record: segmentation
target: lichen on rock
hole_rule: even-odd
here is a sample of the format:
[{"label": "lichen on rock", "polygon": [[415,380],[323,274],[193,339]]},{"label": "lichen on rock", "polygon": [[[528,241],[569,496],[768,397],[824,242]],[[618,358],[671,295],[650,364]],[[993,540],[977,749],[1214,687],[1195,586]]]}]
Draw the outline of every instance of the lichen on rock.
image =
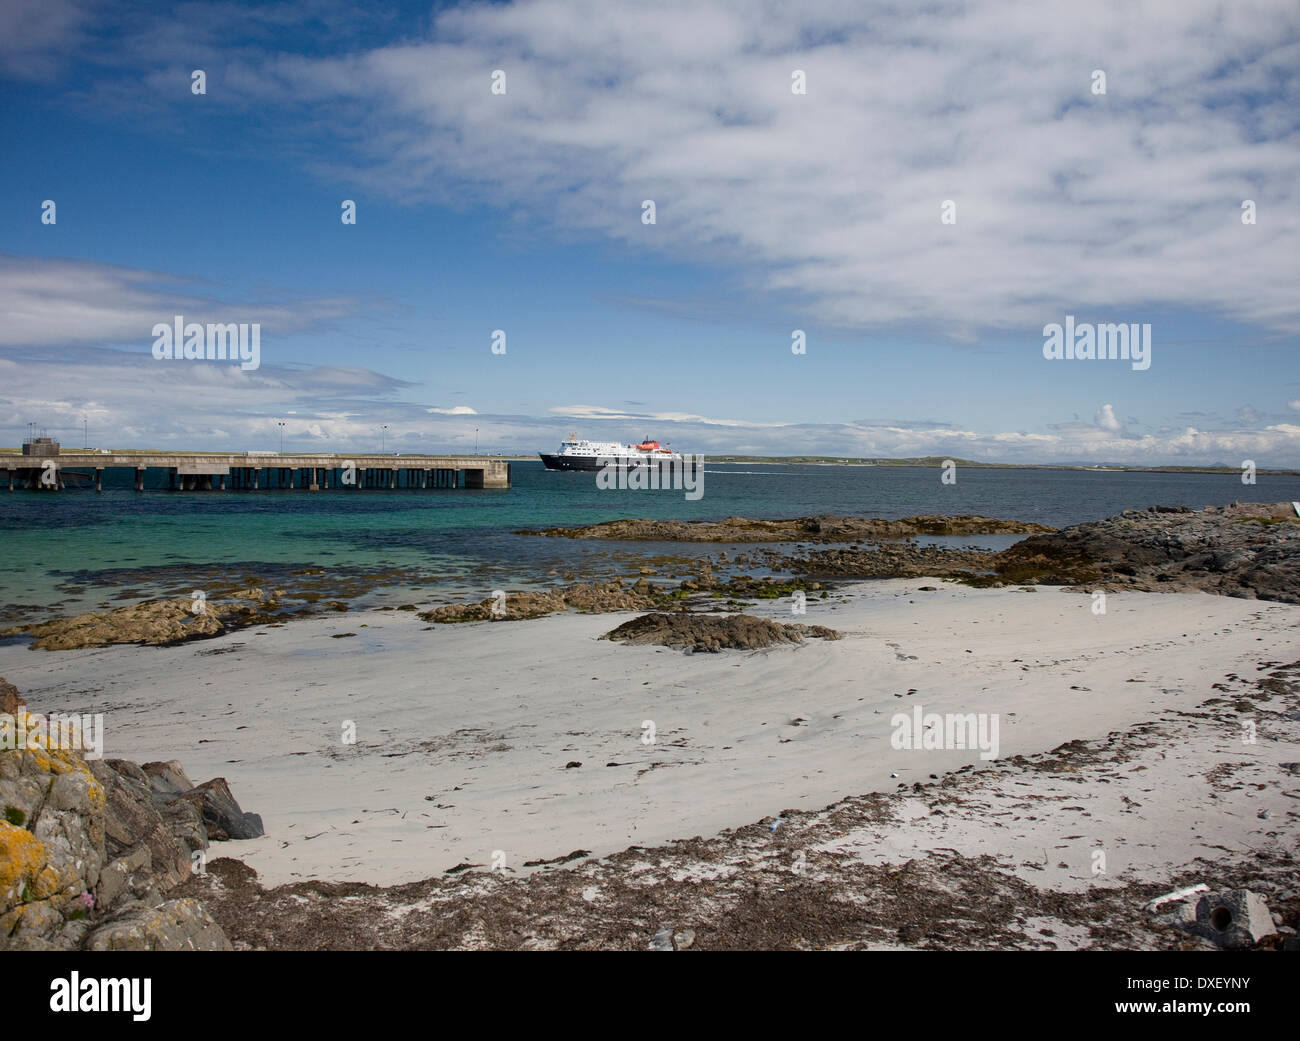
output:
[{"label": "lichen on rock", "polygon": [[[207,848],[211,837],[204,824],[211,802],[241,835],[261,833],[260,817],[242,812],[223,778],[195,787],[178,762],[150,763],[144,768],[123,760],[86,760],[80,752],[57,747],[49,732],[34,725],[41,717],[28,712],[23,722],[30,725],[19,748],[15,732],[0,744],[0,950],[151,949],[230,949],[224,933],[194,899],[166,901],[163,894],[191,876],[193,851]],[[25,703],[13,692],[8,703],[26,714]],[[14,689],[0,678],[0,693]],[[4,721],[18,732],[18,719]]]}]

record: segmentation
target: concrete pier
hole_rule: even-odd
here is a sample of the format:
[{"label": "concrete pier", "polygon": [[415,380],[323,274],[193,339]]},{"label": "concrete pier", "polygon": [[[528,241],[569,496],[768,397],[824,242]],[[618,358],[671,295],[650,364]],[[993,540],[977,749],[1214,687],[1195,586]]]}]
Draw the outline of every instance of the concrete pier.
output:
[{"label": "concrete pier", "polygon": [[102,491],[105,469],[133,470],[133,489],[143,492],[147,470],[161,470],[167,473],[167,487],[179,491],[276,490],[311,492],[329,490],[344,493],[361,490],[502,489],[510,487],[510,463],[502,458],[468,455],[372,455],[164,452],[102,452],[60,451],[56,455],[41,456],[0,453],[0,470],[6,471],[7,490],[58,490],[64,487],[62,471],[83,472],[96,489]]}]

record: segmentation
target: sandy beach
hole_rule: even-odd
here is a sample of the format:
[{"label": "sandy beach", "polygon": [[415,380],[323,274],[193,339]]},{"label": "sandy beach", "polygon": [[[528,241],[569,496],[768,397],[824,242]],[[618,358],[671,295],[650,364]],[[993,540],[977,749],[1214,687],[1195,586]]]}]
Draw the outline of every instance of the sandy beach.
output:
[{"label": "sandy beach", "polygon": [[[632,615],[559,615],[535,620],[428,626],[410,613],[375,611],[311,619],[162,648],[117,647],[50,653],[0,646],[0,672],[23,691],[33,711],[104,712],[107,758],[181,760],[191,777],[225,776],[244,808],[262,814],[266,836],[216,845],[210,855],[235,857],[254,868],[265,887],[311,879],[384,885],[416,882],[468,864],[509,878],[581,850],[593,858],[768,821],[785,810],[817,811],[841,799],[928,786],[960,769],[1015,794],[1017,761],[1075,741],[1103,741],[1174,712],[1193,712],[1234,676],[1254,680],[1263,668],[1300,658],[1300,606],[1193,593],[1112,592],[1101,615],[1085,593],[1051,587],[976,589],[937,580],[900,579],[845,585],[795,619],[788,599],[752,607],[748,613],[833,627],[843,639],[753,651],[691,654],[660,647],[624,646],[598,638]],[[1066,888],[1090,874],[1088,848],[1105,845],[1109,879],[1159,878],[1203,856],[1246,855],[1272,830],[1294,851],[1297,833],[1296,778],[1269,763],[1283,755],[1276,740],[1245,745],[1229,731],[1203,746],[1161,748],[1165,769],[1201,775],[1224,754],[1270,776],[1246,806],[1208,805],[1197,785],[1156,786],[1159,814],[1130,815],[1123,804],[1094,803],[1082,823],[1059,807],[1010,836],[996,807],[936,830],[923,802],[908,825],[879,834],[860,856],[898,863],[933,847],[1041,861],[1048,848],[1069,847],[1034,872],[1038,882]],[[996,760],[975,749],[899,749],[891,744],[894,715],[924,713],[988,714],[998,720]],[[356,744],[342,740],[346,721],[355,722]]]}]

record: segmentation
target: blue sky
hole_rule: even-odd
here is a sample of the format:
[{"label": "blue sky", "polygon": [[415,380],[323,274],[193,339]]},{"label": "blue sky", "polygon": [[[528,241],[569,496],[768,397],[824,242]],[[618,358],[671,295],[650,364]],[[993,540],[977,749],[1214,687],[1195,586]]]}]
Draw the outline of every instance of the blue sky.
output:
[{"label": "blue sky", "polygon": [[[946,3],[918,12],[827,0],[789,11],[750,4],[549,1],[436,8],[412,4],[378,17],[330,3],[133,5],[10,0],[0,21],[0,443],[17,444],[30,420],[77,444],[84,415],[99,446],[277,447],[281,419],[295,448],[375,449],[381,424],[397,450],[482,447],[514,453],[548,449],[569,429],[599,440],[655,436],[684,451],[857,455],[953,455],[987,460],[1300,465],[1300,18],[1293,3],[1035,5]],[[153,359],[151,327],[179,312],[191,320],[261,322],[261,368]],[[1069,314],[1083,321],[1152,324],[1152,366],[1044,360],[1042,327]],[[356,200],[356,226],[339,222],[341,200]],[[807,354],[791,354],[791,330],[807,332]],[[191,93],[191,70],[205,70],[207,94]],[[506,354],[490,352],[492,330],[507,331]],[[957,223],[940,223],[942,200],[956,201]],[[1256,201],[1257,223],[1241,223],[1241,200]],[[656,200],[656,224],[642,224],[642,199]],[[806,73],[807,94],[790,92],[792,70]],[[57,224],[41,223],[43,200],[56,201]],[[490,92],[493,69],[506,72],[506,94]],[[1107,72],[1106,94],[1092,93],[1093,69]]]}]

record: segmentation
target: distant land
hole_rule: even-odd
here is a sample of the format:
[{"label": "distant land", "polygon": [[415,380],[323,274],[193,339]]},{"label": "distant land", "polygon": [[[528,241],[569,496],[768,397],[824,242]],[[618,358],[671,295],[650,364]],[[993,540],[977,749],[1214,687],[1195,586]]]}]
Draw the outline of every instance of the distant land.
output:
[{"label": "distant land", "polygon": [[[950,460],[958,467],[1001,469],[1078,470],[1146,472],[1241,474],[1241,467],[1224,464],[1197,466],[1161,465],[1143,466],[1115,463],[1094,464],[1078,462],[1044,463],[1018,463],[984,462],[948,456],[906,457],[901,458],[821,456],[815,455],[783,456],[710,455],[705,453],[707,462],[715,464],[751,464],[784,465],[938,467]],[[1300,476],[1300,469],[1270,468],[1256,468],[1256,474],[1287,476]],[[510,461],[538,461],[537,454],[503,454],[498,457]]]},{"label": "distant land", "polygon": [[[1142,466],[1129,464],[1068,462],[1031,464],[1026,463],[985,462],[950,456],[902,457],[843,457],[824,455],[771,456],[727,455],[709,455],[705,453],[708,463],[732,464],[859,466],[940,467],[949,461],[959,467],[1001,469],[1124,471],[1129,472],[1209,473],[1241,474],[1241,465],[1218,464],[1198,466],[1162,465]],[[539,461],[535,454],[485,453],[479,454],[509,461]],[[1255,474],[1285,476],[1300,476],[1300,469],[1258,467]],[[416,453],[408,452],[401,453],[344,452],[360,459],[391,458]],[[243,452],[216,451],[212,452],[191,452],[187,454],[227,456]],[[123,455],[147,451],[138,449],[113,449],[114,454]],[[0,455],[17,455],[20,449],[0,447]],[[98,450],[68,448],[68,453],[75,454]],[[155,449],[149,451],[160,453],[179,450]],[[271,458],[280,453],[266,452],[264,457]],[[474,455],[455,451],[441,454]]]},{"label": "distant land", "polygon": [[[907,457],[903,458],[814,456],[763,456],[718,455],[707,457],[711,463],[795,464],[810,465],[939,467],[950,461],[958,467],[1057,470],[1091,470],[1149,472],[1223,473],[1241,474],[1241,467],[1224,464],[1200,466],[1156,465],[1148,466],[1114,463],[1101,463],[1095,464],[1076,462],[1048,463],[1037,464],[984,462],[948,456]],[[1255,474],[1300,475],[1300,470],[1257,468]]]}]

